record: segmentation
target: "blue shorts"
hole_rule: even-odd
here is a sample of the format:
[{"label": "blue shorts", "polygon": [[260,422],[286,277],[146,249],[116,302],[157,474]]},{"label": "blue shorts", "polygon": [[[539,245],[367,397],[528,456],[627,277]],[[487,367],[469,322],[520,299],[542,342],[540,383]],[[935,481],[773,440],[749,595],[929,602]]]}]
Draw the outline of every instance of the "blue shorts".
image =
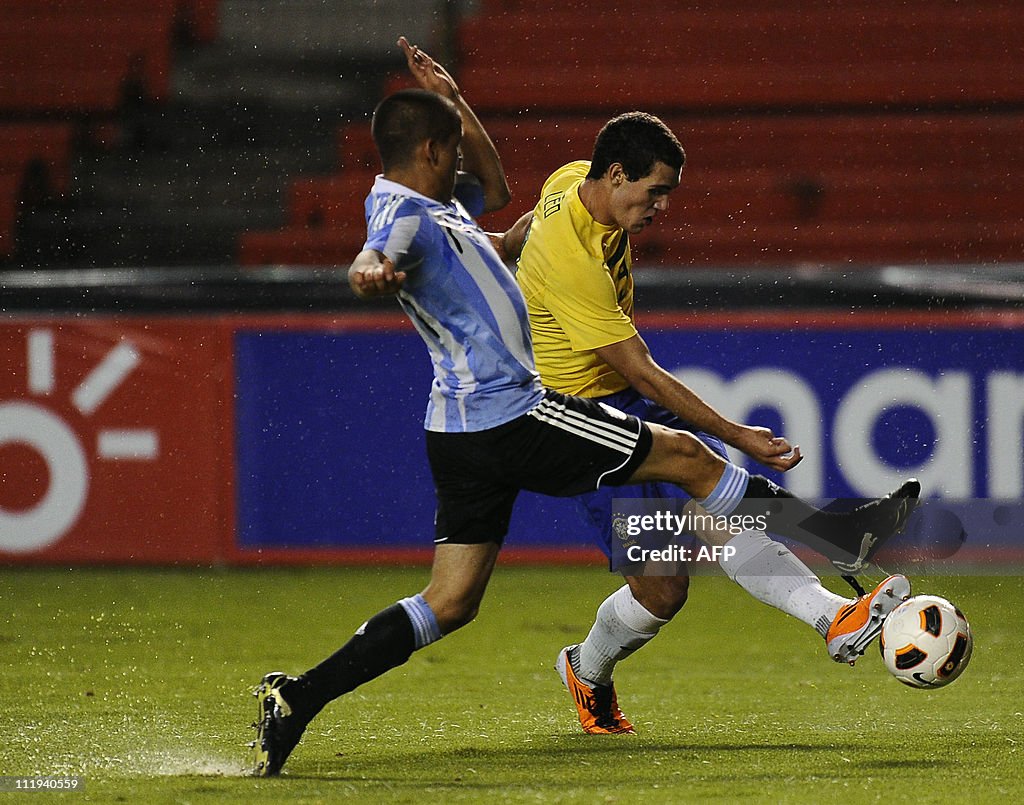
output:
[{"label": "blue shorts", "polygon": [[[574,498],[590,538],[605,554],[611,561],[612,553],[612,499],[617,498],[675,498],[685,500],[691,498],[684,490],[674,484],[662,482],[651,482],[638,485],[611,487],[603,486],[594,491],[582,493]],[[668,410],[642,396],[635,389],[629,388],[609,396],[593,399],[645,421],[660,424],[674,429],[692,432],[713,451],[728,461],[728,455],[722,440],[705,433],[696,431],[690,425]]]}]

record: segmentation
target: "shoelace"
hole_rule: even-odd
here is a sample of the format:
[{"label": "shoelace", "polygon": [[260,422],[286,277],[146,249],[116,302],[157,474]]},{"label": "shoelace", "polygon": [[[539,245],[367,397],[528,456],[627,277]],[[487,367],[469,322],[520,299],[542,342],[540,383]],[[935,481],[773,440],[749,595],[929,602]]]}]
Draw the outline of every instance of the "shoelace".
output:
[{"label": "shoelace", "polygon": [[849,584],[854,590],[857,596],[860,597],[866,595],[866,590],[853,575],[842,575],[841,578]]},{"label": "shoelace", "polygon": [[595,723],[599,726],[605,729],[611,729],[619,726],[619,720],[612,715],[612,703],[613,689],[609,686],[598,686],[593,689],[592,706],[590,711],[596,715]]}]

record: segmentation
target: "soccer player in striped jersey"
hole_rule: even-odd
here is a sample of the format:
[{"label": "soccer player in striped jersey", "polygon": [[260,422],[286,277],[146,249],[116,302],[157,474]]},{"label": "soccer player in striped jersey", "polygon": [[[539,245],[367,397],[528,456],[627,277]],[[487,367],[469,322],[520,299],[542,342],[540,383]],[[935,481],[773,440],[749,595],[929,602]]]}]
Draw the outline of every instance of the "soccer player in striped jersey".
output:
[{"label": "soccer player in striped jersey", "polygon": [[[564,393],[596,400],[638,417],[695,433],[710,450],[727,461],[725,441],[764,465],[775,466],[775,437],[771,431],[727,420],[655,362],[634,324],[630,236],[643,230],[668,208],[669,194],[679,185],[686,154],[673,133],[655,116],[633,111],[609,121],[597,136],[591,161],[575,161],[556,170],[545,183],[536,207],[496,241],[507,260],[518,258],[517,279],[527,301],[536,360],[545,386]],[[627,583],[599,606],[595,624],[585,640],[562,650],[556,666],[577,704],[581,723],[587,732],[630,731],[620,712],[608,713],[608,703],[615,699],[612,675],[615,664],[649,641],[685,604],[688,576],[647,576],[625,573]],[[742,499],[739,510],[764,511],[767,500],[781,504],[781,512],[769,518],[769,531],[815,547],[846,573],[859,572],[885,539],[900,529],[912,510],[921,487],[911,480],[890,496],[842,517],[819,513],[764,478],[729,463],[723,477],[732,478],[731,496]],[[767,563],[754,594],[813,626],[826,637],[832,624],[803,606],[801,595],[819,589],[815,584],[794,595],[767,571],[778,545],[761,534],[739,535],[731,544],[742,552],[733,565]],[[593,531],[593,539],[610,558],[614,550],[612,497],[685,498],[688,492],[671,483],[650,483],[627,492],[603,488],[580,495],[581,521]],[[793,578],[809,578],[809,572],[785,558]],[[848,654],[832,652],[835,659],[849,661]]]},{"label": "soccer player in striped jersey", "polygon": [[[277,671],[265,675],[256,691],[258,708],[255,775],[277,775],[309,723],[331,701],[408,660],[410,655],[474,619],[499,553],[518,491],[525,489],[556,496],[574,496],[601,486],[659,480],[680,484],[712,511],[737,507],[736,477],[721,458],[690,434],[646,422],[595,402],[544,389],[535,367],[525,301],[515,280],[472,216],[508,203],[509,194],[500,160],[491,141],[447,72],[403,38],[399,42],[421,89],[401,91],[384,99],[373,113],[372,132],[384,168],[366,203],[368,238],[349,270],[350,287],[360,296],[396,295],[426,343],[435,372],[425,419],[427,451],[437,495],[434,560],[427,588],[372,615],[338,651],[296,678]],[[853,601],[830,594],[811,576],[784,582],[800,589],[805,610],[838,626],[828,649],[853,656],[910,587],[901,576],[869,598]],[[793,570],[780,556],[769,568],[747,558],[730,573],[739,581],[764,585],[746,575]],[[780,470],[798,461],[786,440],[774,438],[763,459]],[[730,534],[711,533],[707,539],[724,545]]]}]

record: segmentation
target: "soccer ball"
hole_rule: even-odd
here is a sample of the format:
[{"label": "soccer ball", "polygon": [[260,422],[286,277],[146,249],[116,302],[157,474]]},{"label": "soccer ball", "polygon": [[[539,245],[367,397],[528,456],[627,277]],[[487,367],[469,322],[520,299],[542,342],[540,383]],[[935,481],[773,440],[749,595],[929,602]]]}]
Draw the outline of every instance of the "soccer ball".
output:
[{"label": "soccer ball", "polygon": [[916,688],[932,688],[941,687],[954,681],[968,665],[972,654],[973,640],[969,624],[963,614],[947,600],[937,596],[922,595],[910,598],[896,607],[884,621],[879,644],[885,666],[899,681]]}]

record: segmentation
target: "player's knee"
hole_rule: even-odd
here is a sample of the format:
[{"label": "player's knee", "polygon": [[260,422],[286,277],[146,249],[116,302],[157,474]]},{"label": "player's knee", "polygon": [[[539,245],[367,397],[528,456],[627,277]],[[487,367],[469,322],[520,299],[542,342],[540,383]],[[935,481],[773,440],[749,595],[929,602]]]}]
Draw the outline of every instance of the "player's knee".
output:
[{"label": "player's knee", "polygon": [[672,454],[672,468],[676,476],[675,481],[680,484],[692,494],[704,497],[713,489],[720,472],[719,466],[722,462],[721,458],[714,453],[694,435],[687,432],[679,431],[673,433],[670,443]]},{"label": "player's knee", "polygon": [[713,463],[714,458],[707,446],[694,435],[685,431],[675,431],[671,441],[671,448],[675,457],[680,460],[695,464],[701,463]]}]

